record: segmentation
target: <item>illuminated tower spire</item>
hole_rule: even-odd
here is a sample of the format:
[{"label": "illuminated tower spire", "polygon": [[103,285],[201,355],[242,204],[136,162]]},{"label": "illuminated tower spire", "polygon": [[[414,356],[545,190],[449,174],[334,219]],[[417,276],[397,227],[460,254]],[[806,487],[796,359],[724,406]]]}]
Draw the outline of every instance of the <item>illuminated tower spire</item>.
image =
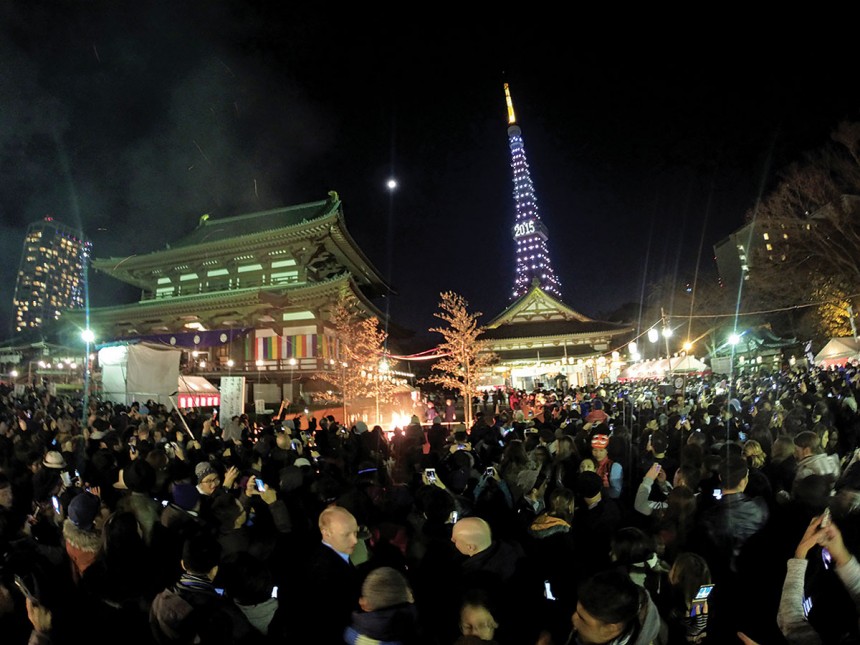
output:
[{"label": "illuminated tower spire", "polygon": [[536,279],[542,289],[557,297],[561,297],[559,282],[552,268],[547,247],[548,232],[539,215],[533,186],[530,175],[520,128],[517,124],[509,87],[506,82],[504,86],[508,115],[508,129],[509,145],[511,150],[516,214],[513,236],[516,244],[516,270],[513,297],[517,298],[525,294]]}]

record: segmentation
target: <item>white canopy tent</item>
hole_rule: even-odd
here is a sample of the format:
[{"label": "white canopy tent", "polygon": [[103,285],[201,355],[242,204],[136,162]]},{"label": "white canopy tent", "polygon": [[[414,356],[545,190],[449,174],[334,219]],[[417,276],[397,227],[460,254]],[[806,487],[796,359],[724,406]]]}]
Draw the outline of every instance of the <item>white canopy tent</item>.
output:
[{"label": "white canopy tent", "polygon": [[640,379],[660,379],[666,374],[704,374],[710,371],[708,365],[691,355],[680,357],[674,357],[670,359],[663,359],[637,362],[629,366],[619,375],[618,380],[622,381]]},{"label": "white canopy tent", "polygon": [[815,357],[814,362],[817,366],[828,367],[834,365],[841,365],[853,360],[860,360],[860,341],[852,337],[843,337],[839,338],[831,338]]},{"label": "white canopy tent", "polygon": [[181,408],[220,406],[220,393],[217,387],[203,377],[181,375],[179,370],[181,349],[144,343],[112,345],[100,348],[98,352],[98,360],[102,375],[102,392],[106,399],[127,405],[135,401],[145,402],[149,399],[168,406],[177,405]]}]

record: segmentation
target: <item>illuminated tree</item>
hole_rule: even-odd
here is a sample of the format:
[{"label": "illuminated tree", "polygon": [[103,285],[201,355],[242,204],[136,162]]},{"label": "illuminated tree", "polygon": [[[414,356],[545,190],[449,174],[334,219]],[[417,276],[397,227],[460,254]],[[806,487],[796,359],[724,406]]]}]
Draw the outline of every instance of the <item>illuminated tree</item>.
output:
[{"label": "illuminated tree", "polygon": [[314,378],[331,382],[340,392],[345,424],[347,419],[347,408],[360,398],[375,397],[384,402],[392,399],[394,387],[389,374],[394,365],[383,355],[387,333],[379,327],[378,318],[364,316],[354,296],[344,291],[335,304],[330,318],[338,343],[338,355],[331,370],[317,373]]},{"label": "illuminated tree", "polygon": [[490,351],[488,342],[479,339],[484,330],[477,322],[482,313],[468,313],[468,302],[461,296],[452,292],[440,293],[439,311],[433,315],[445,322],[447,326],[431,328],[429,331],[441,334],[444,340],[438,345],[438,353],[443,356],[431,367],[436,373],[428,377],[425,382],[437,384],[448,390],[459,392],[464,400],[466,426],[471,427],[472,421],[472,398],[479,394],[478,386],[480,375],[488,369],[497,359],[497,355]]}]

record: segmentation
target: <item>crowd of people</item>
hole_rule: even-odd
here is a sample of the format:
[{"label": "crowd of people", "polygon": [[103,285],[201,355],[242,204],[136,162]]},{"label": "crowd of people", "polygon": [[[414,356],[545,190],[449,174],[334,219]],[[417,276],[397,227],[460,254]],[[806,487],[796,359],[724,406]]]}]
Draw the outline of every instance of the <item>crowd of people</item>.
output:
[{"label": "crowd of people", "polygon": [[390,643],[440,645],[495,642],[521,645],[689,643],[860,643],[857,606],[860,595],[860,465],[859,368],[850,366],[827,370],[798,366],[731,379],[716,376],[687,379],[681,389],[655,381],[521,392],[479,406],[472,428],[459,423],[451,400],[392,434],[359,420],[346,426],[330,416],[238,417],[220,420],[211,412],[180,413],[150,401],[124,405],[95,400],[88,405],[39,390],[0,390],[0,633],[4,644],[108,643]]}]

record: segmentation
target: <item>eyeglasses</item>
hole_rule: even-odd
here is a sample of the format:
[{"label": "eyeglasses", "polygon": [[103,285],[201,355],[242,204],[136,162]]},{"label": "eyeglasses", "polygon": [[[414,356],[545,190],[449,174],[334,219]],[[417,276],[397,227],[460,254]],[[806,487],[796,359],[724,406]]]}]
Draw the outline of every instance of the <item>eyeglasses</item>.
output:
[{"label": "eyeglasses", "polygon": [[219,483],[221,481],[219,477],[215,477],[213,478],[205,478],[200,482],[203,484],[210,484],[210,485]]}]

